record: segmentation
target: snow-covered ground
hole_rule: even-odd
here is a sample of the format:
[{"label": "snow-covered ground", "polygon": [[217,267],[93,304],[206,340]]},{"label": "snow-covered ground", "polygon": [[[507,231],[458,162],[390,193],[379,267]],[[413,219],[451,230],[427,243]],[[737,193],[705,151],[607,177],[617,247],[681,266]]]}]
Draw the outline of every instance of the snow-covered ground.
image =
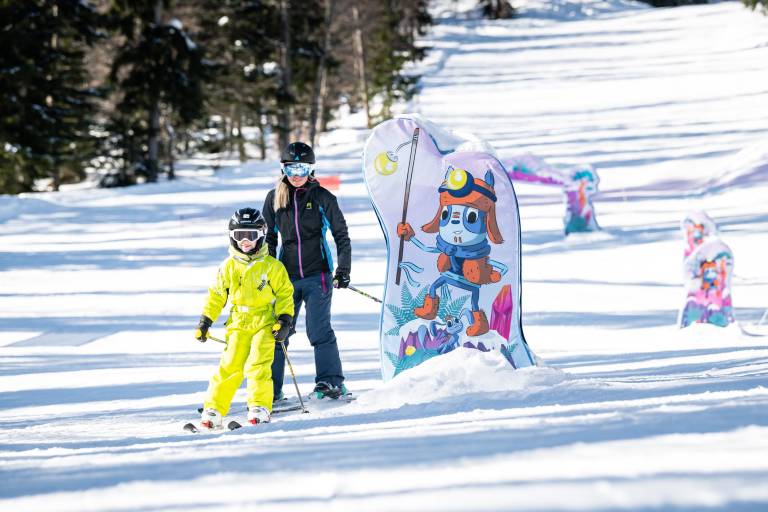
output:
[{"label": "snow-covered ground", "polygon": [[[291,510],[391,511],[396,510],[768,510],[768,336],[768,327],[757,325],[768,307],[768,84],[768,19],[733,2],[655,11],[632,2],[560,1],[519,2],[521,17],[511,21],[485,22],[462,10],[464,2],[444,2],[428,42],[434,48],[424,65],[423,91],[411,107],[438,124],[475,133],[493,143],[502,158],[530,151],[557,165],[593,163],[602,178],[595,206],[602,233],[562,238],[563,201],[558,189],[517,184],[523,233],[523,324],[529,344],[548,366],[514,372],[497,356],[463,349],[431,360],[383,385],[379,377],[377,304],[347,290],[334,292],[334,321],[349,387],[360,396],[356,403],[275,417],[270,425],[218,435],[185,435],[180,425],[194,418],[221,349],[217,343],[198,344],[192,337],[207,286],[226,251],[226,218],[238,206],[259,205],[276,177],[275,163],[232,164],[216,172],[190,163],[177,181],[118,190],[73,190],[0,199],[0,505],[7,510]],[[696,325],[680,332],[674,322],[683,298],[681,218],[690,209],[706,209],[735,253],[734,304],[739,325],[724,329]],[[362,182],[360,153],[367,133],[351,118],[321,141],[318,174],[341,176],[340,198],[354,244],[353,284],[375,295],[382,293],[386,249]],[[313,388],[314,367],[307,339],[299,334],[290,347],[302,391]],[[244,397],[238,393],[234,410],[241,410]]]}]

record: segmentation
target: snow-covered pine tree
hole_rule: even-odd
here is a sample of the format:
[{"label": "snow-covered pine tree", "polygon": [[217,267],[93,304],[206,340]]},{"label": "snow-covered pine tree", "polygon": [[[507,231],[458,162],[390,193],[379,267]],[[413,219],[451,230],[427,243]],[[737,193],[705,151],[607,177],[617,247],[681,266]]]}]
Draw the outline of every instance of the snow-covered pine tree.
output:
[{"label": "snow-covered pine tree", "polygon": [[0,6],[0,18],[9,21],[0,32],[0,69],[4,79],[0,81],[0,138],[4,143],[0,148],[0,193],[15,193],[32,190],[35,179],[51,177],[51,188],[57,189],[62,181],[79,181],[84,175],[84,168],[95,152],[95,140],[90,133],[94,121],[95,101],[99,94],[97,89],[90,87],[84,60],[86,51],[100,36],[103,19],[89,2],[78,0],[36,0],[24,2],[3,2]]},{"label": "snow-covered pine tree", "polygon": [[222,120],[221,141],[201,148],[211,151],[231,151],[236,147],[241,160],[248,159],[242,126],[255,126],[259,128],[260,158],[266,158],[269,96],[277,87],[273,63],[276,52],[276,34],[273,28],[277,18],[276,7],[266,2],[205,0],[194,0],[187,3],[190,17],[196,18],[195,40],[202,44],[216,69],[210,80],[203,85],[206,98],[206,120],[215,117]]},{"label": "snow-covered pine tree", "polygon": [[[354,82],[356,92],[355,96],[368,114],[368,125],[373,125],[391,117],[391,108],[395,102],[409,99],[416,91],[416,87],[419,77],[404,70],[406,63],[423,59],[427,49],[416,44],[416,36],[423,35],[432,21],[427,8],[428,4],[426,0],[409,1],[399,0],[388,0],[384,2],[363,1],[357,3],[358,15],[350,20],[352,28],[360,37],[359,48],[353,48],[351,54],[356,56],[356,60],[362,60],[362,64],[358,62],[354,64],[353,68],[363,67],[365,79]],[[381,110],[372,111],[369,103],[381,103]],[[353,36],[349,41],[353,43],[357,40]]]},{"label": "snow-covered pine tree", "polygon": [[161,129],[160,120],[163,114],[171,121],[185,126],[202,117],[204,100],[202,84],[209,76],[208,67],[203,58],[203,49],[191,40],[181,23],[169,9],[170,2],[159,0],[115,0],[113,13],[119,21],[120,30],[125,39],[113,63],[111,77],[119,98],[111,124],[117,146],[123,153],[124,165],[128,166],[143,163],[148,181],[156,181],[158,176]]},{"label": "snow-covered pine tree", "polygon": [[744,4],[754,10],[760,5],[763,14],[768,15],[768,0],[743,0]]}]

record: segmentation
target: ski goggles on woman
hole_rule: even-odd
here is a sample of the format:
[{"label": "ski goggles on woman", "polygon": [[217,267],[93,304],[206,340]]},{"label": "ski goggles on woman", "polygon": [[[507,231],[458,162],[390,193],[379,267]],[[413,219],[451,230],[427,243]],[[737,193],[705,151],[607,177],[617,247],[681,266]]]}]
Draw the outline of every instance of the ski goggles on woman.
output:
[{"label": "ski goggles on woman", "polygon": [[309,176],[313,169],[312,164],[300,162],[289,162],[281,164],[282,170],[287,176],[292,177],[304,177]]},{"label": "ski goggles on woman", "polygon": [[256,241],[265,236],[266,232],[266,228],[250,229],[235,229],[230,231],[230,237],[236,241],[241,241],[247,239],[252,241]]}]

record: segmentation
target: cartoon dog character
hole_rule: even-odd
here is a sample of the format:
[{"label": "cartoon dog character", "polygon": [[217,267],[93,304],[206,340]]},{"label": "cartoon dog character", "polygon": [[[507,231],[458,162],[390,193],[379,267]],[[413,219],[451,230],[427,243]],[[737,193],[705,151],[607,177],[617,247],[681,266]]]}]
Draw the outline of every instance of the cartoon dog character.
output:
[{"label": "cartoon dog character", "polygon": [[397,234],[426,252],[439,253],[436,264],[441,276],[431,284],[422,306],[414,309],[415,316],[431,321],[438,315],[439,303],[438,290],[445,284],[470,292],[472,308],[471,312],[472,322],[466,329],[467,336],[479,336],[488,332],[489,326],[485,312],[479,308],[479,289],[482,285],[498,282],[502,275],[489,263],[490,243],[502,244],[503,240],[496,220],[494,180],[492,172],[488,169],[483,180],[474,177],[466,170],[449,166],[442,184],[439,188],[439,206],[435,217],[421,228],[425,233],[437,233],[436,247],[428,247],[415,238],[413,228],[407,223],[398,223]]}]

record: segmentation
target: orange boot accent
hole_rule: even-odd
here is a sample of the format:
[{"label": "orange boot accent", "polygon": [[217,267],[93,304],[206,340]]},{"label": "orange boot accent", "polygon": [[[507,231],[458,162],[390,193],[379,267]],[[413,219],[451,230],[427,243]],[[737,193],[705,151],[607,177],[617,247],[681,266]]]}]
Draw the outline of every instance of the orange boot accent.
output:
[{"label": "orange boot accent", "polygon": [[414,314],[419,317],[423,319],[429,320],[433,320],[437,315],[439,308],[439,297],[433,297],[427,294],[425,297],[423,305],[414,309]]},{"label": "orange boot accent", "polygon": [[475,311],[472,311],[473,322],[472,325],[468,326],[465,332],[469,336],[481,336],[489,331],[489,326],[486,315],[483,310],[479,310]]}]

